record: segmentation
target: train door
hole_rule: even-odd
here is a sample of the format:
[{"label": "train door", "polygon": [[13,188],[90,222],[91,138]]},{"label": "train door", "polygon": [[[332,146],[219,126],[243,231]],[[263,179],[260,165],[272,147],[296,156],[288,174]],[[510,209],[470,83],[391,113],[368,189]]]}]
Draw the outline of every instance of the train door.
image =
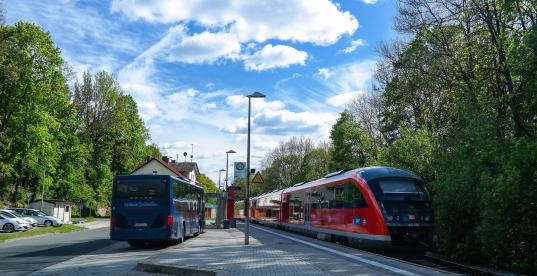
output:
[{"label": "train door", "polygon": [[305,194],[305,198],[304,202],[305,206],[304,224],[304,228],[307,230],[310,230],[310,191],[307,191]]}]

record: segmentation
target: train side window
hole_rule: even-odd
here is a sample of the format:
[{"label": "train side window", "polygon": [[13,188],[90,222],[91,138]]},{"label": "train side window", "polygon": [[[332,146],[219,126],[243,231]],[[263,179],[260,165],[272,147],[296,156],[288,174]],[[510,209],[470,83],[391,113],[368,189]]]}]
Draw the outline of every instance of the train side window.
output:
[{"label": "train side window", "polygon": [[300,192],[295,194],[291,194],[290,198],[289,199],[289,220],[298,222],[302,220],[303,218],[303,212],[302,208],[303,200],[303,196]]},{"label": "train side window", "polygon": [[320,208],[320,205],[322,194],[319,189],[315,189],[317,190],[313,190],[310,195],[311,195],[311,208],[315,209]]},{"label": "train side window", "polygon": [[345,182],[345,199],[347,208],[367,208],[368,206],[363,195],[355,183],[351,182],[347,182],[346,184]]}]

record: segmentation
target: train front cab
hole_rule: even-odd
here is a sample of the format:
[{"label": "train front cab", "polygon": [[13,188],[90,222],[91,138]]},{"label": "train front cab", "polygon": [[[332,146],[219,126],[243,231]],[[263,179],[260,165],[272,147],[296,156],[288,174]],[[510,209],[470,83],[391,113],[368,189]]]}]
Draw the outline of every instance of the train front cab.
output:
[{"label": "train front cab", "polygon": [[434,235],[434,216],[431,204],[430,196],[422,181],[418,177],[400,176],[387,176],[367,180],[367,183],[374,196],[379,207],[391,240],[391,245],[396,246],[429,247],[433,245]]}]

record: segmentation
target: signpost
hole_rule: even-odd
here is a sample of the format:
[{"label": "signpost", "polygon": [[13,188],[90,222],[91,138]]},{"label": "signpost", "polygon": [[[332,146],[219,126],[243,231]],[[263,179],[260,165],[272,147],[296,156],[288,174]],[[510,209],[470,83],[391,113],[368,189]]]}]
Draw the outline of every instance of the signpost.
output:
[{"label": "signpost", "polygon": [[260,172],[258,171],[255,175],[251,182],[251,183],[255,183],[260,184],[264,183],[263,177],[262,176]]},{"label": "signpost", "polygon": [[246,179],[247,172],[246,169],[246,162],[234,162],[234,178],[237,179]]}]

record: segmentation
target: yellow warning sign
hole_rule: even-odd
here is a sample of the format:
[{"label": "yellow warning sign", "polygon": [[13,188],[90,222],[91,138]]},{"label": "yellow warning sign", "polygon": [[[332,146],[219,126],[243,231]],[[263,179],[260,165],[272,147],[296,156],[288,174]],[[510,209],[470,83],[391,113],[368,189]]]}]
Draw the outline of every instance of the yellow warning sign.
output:
[{"label": "yellow warning sign", "polygon": [[251,182],[254,183],[255,183],[259,184],[264,183],[263,177],[262,176],[259,171],[258,171],[253,178]]}]

